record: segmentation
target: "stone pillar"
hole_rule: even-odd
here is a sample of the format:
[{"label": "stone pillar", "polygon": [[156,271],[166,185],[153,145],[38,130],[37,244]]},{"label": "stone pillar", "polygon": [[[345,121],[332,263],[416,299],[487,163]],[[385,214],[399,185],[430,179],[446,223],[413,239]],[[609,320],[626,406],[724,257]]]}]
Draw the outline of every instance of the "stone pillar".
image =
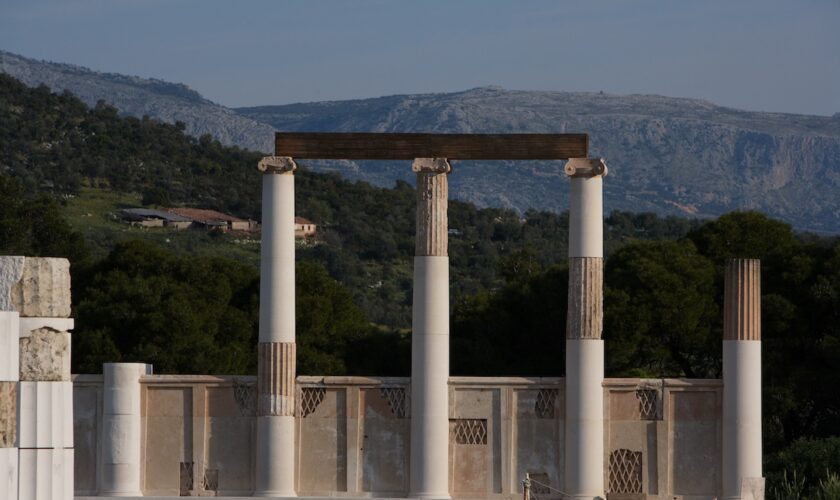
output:
[{"label": "stone pillar", "polygon": [[604,347],[601,339],[603,314],[603,232],[602,179],[607,173],[606,165],[602,159],[575,158],[568,161],[564,171],[571,177],[569,223],[569,283],[566,334],[566,373],[565,472],[564,491],[572,497],[579,499],[605,498],[604,480],[603,382],[604,374]]},{"label": "stone pillar", "polygon": [[449,280],[447,207],[449,162],[443,158],[417,158],[411,168],[417,175],[417,208],[413,303],[411,396],[410,497],[425,498],[449,498],[448,474],[449,454],[449,423],[448,394],[449,360]]},{"label": "stone pillar", "polygon": [[103,428],[101,438],[102,473],[100,479],[99,494],[103,496],[142,496],[141,485],[141,396],[140,377],[152,373],[152,366],[141,363],[104,363],[103,368],[104,383],[103,388]]},{"label": "stone pillar", "polygon": [[722,460],[723,482],[723,499],[752,499],[764,497],[764,480],[762,476],[762,410],[761,361],[761,312],[760,261],[752,259],[734,259],[727,262],[725,272],[723,361],[723,455]]},{"label": "stone pillar", "polygon": [[254,496],[295,496],[295,449],[295,285],[294,198],[294,173],[297,167],[291,157],[264,157],[257,166],[263,174],[259,340],[258,351],[256,484]]},{"label": "stone pillar", "polygon": [[18,471],[19,451],[17,437],[17,395],[19,387],[19,312],[3,310],[0,313],[0,499],[8,499],[17,498],[18,490]]},{"label": "stone pillar", "polygon": [[[69,262],[64,258],[0,257],[0,312],[0,354],[2,363],[9,361],[10,365],[0,369],[8,380],[0,382],[0,427],[6,427],[5,432],[0,428],[0,450],[6,435],[6,447],[0,454],[0,471],[6,475],[0,482],[1,492],[22,500],[48,498],[60,500],[73,498],[73,425],[72,384],[70,380],[70,333],[74,323],[70,315],[70,283]],[[17,359],[9,352],[16,337],[18,350]],[[15,400],[15,413],[6,412],[14,396]],[[17,478],[9,477],[17,466]],[[17,334],[10,331],[17,324]]]}]

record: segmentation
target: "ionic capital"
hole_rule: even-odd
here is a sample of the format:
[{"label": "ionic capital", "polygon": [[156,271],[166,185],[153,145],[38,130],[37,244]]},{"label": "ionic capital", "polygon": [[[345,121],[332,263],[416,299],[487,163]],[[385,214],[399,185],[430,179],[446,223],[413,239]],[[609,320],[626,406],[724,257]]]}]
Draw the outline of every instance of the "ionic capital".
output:
[{"label": "ionic capital", "polygon": [[571,177],[583,177],[606,176],[608,171],[607,166],[603,158],[570,158],[567,162],[564,169],[566,174]]},{"label": "ionic capital", "polygon": [[275,156],[266,156],[261,159],[258,164],[258,170],[264,174],[277,174],[294,173],[297,168],[295,161],[291,157]]},{"label": "ionic capital", "polygon": [[412,165],[412,171],[416,173],[445,174],[451,173],[452,168],[447,158],[416,158]]}]

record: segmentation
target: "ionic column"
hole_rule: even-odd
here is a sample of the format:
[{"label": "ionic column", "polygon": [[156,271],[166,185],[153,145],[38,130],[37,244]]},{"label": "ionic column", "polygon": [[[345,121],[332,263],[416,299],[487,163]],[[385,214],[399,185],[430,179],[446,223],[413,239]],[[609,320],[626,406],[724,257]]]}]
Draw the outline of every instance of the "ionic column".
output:
[{"label": "ionic column", "polygon": [[574,498],[591,499],[604,496],[604,465],[603,405],[604,347],[601,339],[603,314],[603,232],[602,179],[607,173],[606,165],[602,159],[575,158],[568,161],[565,170],[570,177],[569,246],[569,283],[566,334],[566,364],[565,481],[563,489]]},{"label": "ionic column", "polygon": [[295,496],[295,258],[294,235],[294,173],[297,166],[291,157],[264,157],[257,167],[263,172],[259,339],[258,352],[256,485],[254,496]]},{"label": "ionic column", "polygon": [[417,175],[417,199],[416,244],[414,268],[411,392],[410,496],[421,498],[449,498],[448,475],[449,422],[448,397],[449,353],[449,281],[447,205],[449,162],[443,158],[417,158],[411,168]]},{"label": "ionic column", "polygon": [[723,499],[744,499],[763,498],[764,482],[762,475],[762,421],[761,350],[760,261],[752,259],[734,259],[727,262],[725,273],[723,364],[723,455],[722,460],[723,482]]},{"label": "ionic column", "polygon": [[103,368],[103,424],[101,448],[102,452],[102,475],[100,479],[99,494],[105,496],[142,496],[141,485],[141,393],[140,378],[144,375],[152,373],[150,365],[139,363],[104,363]]}]

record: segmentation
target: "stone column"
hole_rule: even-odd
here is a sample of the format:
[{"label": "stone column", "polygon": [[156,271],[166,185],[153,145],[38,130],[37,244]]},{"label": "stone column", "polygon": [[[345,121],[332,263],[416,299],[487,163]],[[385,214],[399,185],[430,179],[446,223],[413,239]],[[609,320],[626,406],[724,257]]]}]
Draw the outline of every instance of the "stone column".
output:
[{"label": "stone column", "polygon": [[570,179],[569,244],[569,283],[566,334],[566,379],[565,464],[564,491],[576,499],[605,498],[604,479],[603,391],[604,367],[604,347],[601,339],[603,314],[603,232],[602,179],[607,173],[607,167],[602,159],[573,158],[568,161],[565,170]]},{"label": "stone column", "polygon": [[722,460],[723,482],[723,499],[751,499],[764,497],[764,480],[762,476],[762,410],[761,361],[761,312],[760,261],[752,259],[734,259],[727,262],[725,272],[723,365],[724,394],[723,399],[723,455]]},{"label": "stone column", "polygon": [[143,375],[152,374],[152,365],[140,363],[104,363],[103,368],[103,426],[101,440],[102,471],[98,493],[103,496],[142,496],[141,485],[141,394],[140,379]]},{"label": "stone column", "polygon": [[[12,472],[10,465],[14,459],[9,454],[17,450],[17,490],[9,497],[25,500],[49,497],[56,500],[73,499],[73,422],[72,383],[70,379],[70,332],[74,325],[70,313],[70,280],[69,263],[66,259],[19,257],[0,257],[0,310],[4,311],[0,330],[6,330],[5,335],[0,334],[0,351],[12,348],[9,329],[18,326],[17,382],[6,381],[0,391],[0,428],[4,419],[7,423],[6,440],[8,445],[10,427],[8,418],[16,426],[13,447],[0,452],[0,466],[7,474]],[[7,407],[16,396],[16,414],[7,414],[3,407]],[[4,486],[13,483],[6,476],[0,482]],[[6,378],[14,378],[9,365],[6,369]]]},{"label": "stone column", "polygon": [[411,394],[410,496],[420,498],[449,498],[448,474],[449,454],[449,429],[448,388],[449,366],[449,280],[447,207],[449,162],[443,158],[417,158],[411,168],[417,175],[417,208],[413,303]]},{"label": "stone column", "polygon": [[[17,497],[18,489],[18,469],[19,449],[17,445],[17,397],[19,386],[19,313],[15,311],[5,310],[0,310],[0,499],[9,499]],[[0,303],[4,298],[0,297]]]},{"label": "stone column", "polygon": [[263,173],[259,339],[258,352],[256,485],[254,496],[296,496],[295,485],[295,299],[294,184],[294,173],[297,167],[292,158],[271,156],[261,159],[257,168]]}]

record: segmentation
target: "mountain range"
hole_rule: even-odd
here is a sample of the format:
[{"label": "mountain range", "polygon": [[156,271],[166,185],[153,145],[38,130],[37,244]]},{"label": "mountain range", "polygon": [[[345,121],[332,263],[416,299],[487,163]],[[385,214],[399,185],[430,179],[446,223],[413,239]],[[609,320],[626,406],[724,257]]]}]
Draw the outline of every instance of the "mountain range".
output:
[{"label": "mountain range", "polygon": [[[224,144],[270,153],[274,131],[339,131],[474,133],[511,133],[588,132],[592,156],[604,156],[610,170],[604,184],[605,208],[709,218],[736,209],[756,209],[808,231],[840,233],[840,115],[818,116],[747,111],[718,106],[702,100],[657,96],[548,91],[520,91],[488,86],[447,94],[399,95],[366,99],[238,108],[229,108],[209,101],[185,85],[134,76],[95,72],[78,66],[34,60],[0,50],[0,70],[32,86],[44,84],[57,92],[68,90],[90,105],[104,99],[127,115],[153,117],[167,122],[182,121],[191,135],[210,134]],[[568,206],[568,183],[560,162],[464,162],[454,162],[450,183],[452,196],[482,206],[501,206],[523,211],[532,208],[562,211]],[[347,177],[390,187],[396,179],[412,180],[408,162],[305,161],[310,169],[337,171]]]}]

